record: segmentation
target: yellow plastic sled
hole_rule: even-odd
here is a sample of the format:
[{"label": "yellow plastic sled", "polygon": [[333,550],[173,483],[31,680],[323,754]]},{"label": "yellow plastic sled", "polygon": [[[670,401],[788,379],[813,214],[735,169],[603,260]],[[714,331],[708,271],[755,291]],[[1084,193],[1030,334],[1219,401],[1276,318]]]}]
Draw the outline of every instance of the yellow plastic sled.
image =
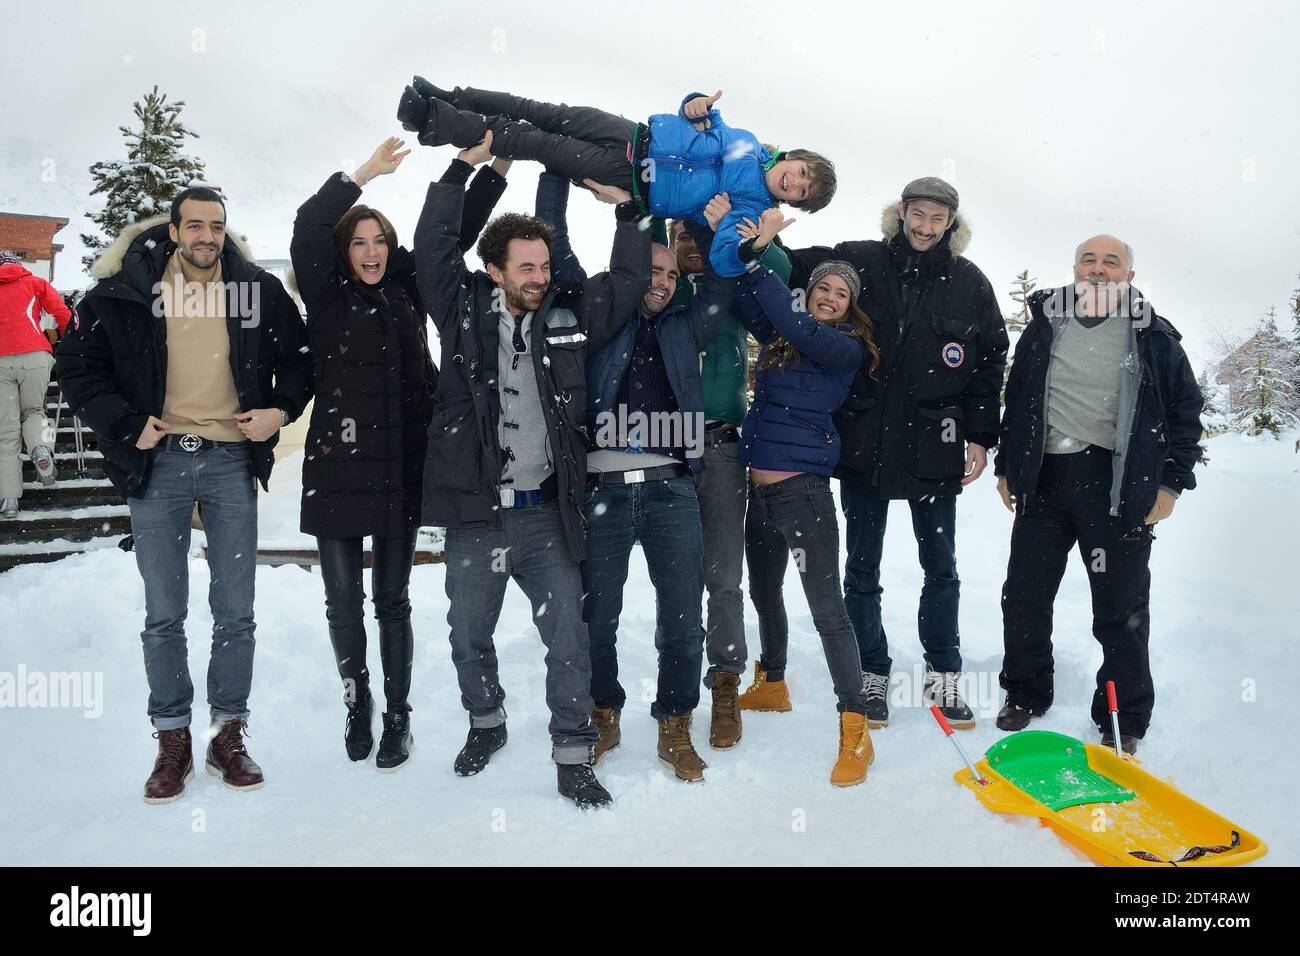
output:
[{"label": "yellow plastic sled", "polygon": [[1038,817],[1041,823],[1054,829],[1062,839],[1102,866],[1139,866],[1221,867],[1241,865],[1265,856],[1268,847],[1259,837],[1222,817],[1141,768],[1135,758],[1121,758],[1112,750],[1047,731],[1025,731],[1010,735],[992,746],[975,766],[985,783],[978,781],[967,768],[953,776],[994,812]]}]

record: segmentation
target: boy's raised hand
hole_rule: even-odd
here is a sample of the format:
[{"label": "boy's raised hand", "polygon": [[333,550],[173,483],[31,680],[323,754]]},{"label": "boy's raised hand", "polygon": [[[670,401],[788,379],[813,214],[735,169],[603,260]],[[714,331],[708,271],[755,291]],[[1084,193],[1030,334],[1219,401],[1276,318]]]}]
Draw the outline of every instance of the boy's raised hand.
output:
[{"label": "boy's raised hand", "polygon": [[728,193],[724,192],[716,195],[709,201],[704,210],[704,217],[709,226],[715,231],[720,223],[732,210]]},{"label": "boy's raised hand", "polygon": [[792,219],[787,219],[779,208],[774,207],[765,210],[760,217],[759,223],[756,224],[746,216],[736,228],[742,239],[756,238],[755,245],[756,250],[768,246],[778,233],[796,221]]},{"label": "boy's raised hand", "polygon": [[599,183],[593,179],[584,179],[584,183],[600,201],[616,205],[629,201],[633,198],[631,193],[618,187]]},{"label": "boy's raised hand", "polygon": [[360,186],[380,175],[392,174],[399,166],[406,156],[410,154],[410,149],[403,150],[404,140],[394,136],[386,139],[378,146],[367,161],[358,168],[353,178]]},{"label": "boy's raised hand", "polygon": [[697,130],[703,130],[711,128],[711,121],[707,118],[715,102],[722,96],[722,91],[718,90],[711,96],[698,96],[690,100],[685,104],[684,111],[685,116],[689,119]]},{"label": "boy's raised hand", "polygon": [[491,146],[493,139],[493,132],[489,128],[486,132],[484,139],[478,144],[460,151],[456,157],[471,166],[476,166],[491,158]]}]

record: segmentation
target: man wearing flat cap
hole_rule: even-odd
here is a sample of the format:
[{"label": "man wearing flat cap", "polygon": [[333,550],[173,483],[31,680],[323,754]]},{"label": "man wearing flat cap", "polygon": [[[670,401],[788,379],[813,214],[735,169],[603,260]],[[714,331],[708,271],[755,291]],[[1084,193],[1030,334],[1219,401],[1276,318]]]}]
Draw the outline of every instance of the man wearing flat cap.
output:
[{"label": "man wearing flat cap", "polygon": [[841,502],[846,518],[845,601],[858,641],[870,727],[887,727],[891,661],[881,615],[880,568],[889,502],[899,498],[908,501],[924,579],[916,625],[926,660],[922,702],[937,704],[954,727],[973,728],[975,720],[959,689],[962,665],[958,625],[959,585],[955,552],[956,495],[981,475],[987,464],[986,450],[997,443],[999,400],[1008,343],[1004,320],[992,287],[979,268],[961,255],[970,240],[969,223],[959,211],[958,191],[937,176],[914,179],[884,211],[881,238],[789,251],[792,262],[791,286],[804,286],[815,266],[831,258],[854,264],[862,280],[858,301],[873,322],[882,362],[873,377],[864,365],[835,420],[842,442],[842,457],[834,475],[841,479]]}]

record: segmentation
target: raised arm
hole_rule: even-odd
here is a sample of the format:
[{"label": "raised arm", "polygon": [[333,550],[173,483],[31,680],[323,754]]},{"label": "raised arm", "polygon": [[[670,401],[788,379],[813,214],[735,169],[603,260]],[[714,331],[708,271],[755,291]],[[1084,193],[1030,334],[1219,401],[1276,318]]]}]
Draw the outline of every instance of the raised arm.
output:
[{"label": "raised arm", "polygon": [[333,282],[338,256],[334,241],[334,229],[339,220],[357,201],[361,194],[361,187],[343,173],[338,172],[331,175],[316,193],[299,207],[294,223],[290,247],[290,255],[296,283],[309,312],[313,311]]},{"label": "raised arm", "polygon": [[389,137],[376,148],[368,160],[349,177],[343,171],[331,175],[317,192],[299,207],[294,224],[290,248],[291,261],[299,291],[310,312],[332,285],[337,257],[334,239],[334,229],[339,220],[358,201],[363,186],[378,176],[392,174],[410,152],[399,137]]},{"label": "raised arm", "polygon": [[864,342],[814,318],[804,307],[802,296],[788,288],[774,271],[760,266],[748,274],[745,279],[753,293],[759,307],[777,333],[791,343],[800,354],[829,369],[855,370],[861,365],[867,354]]},{"label": "raised arm", "polygon": [[475,244],[482,230],[490,218],[507,185],[505,176],[511,165],[511,160],[496,157],[491,163],[480,168],[471,181],[467,191],[463,209],[460,245],[463,253],[468,252]]},{"label": "raised arm", "polygon": [[600,199],[616,204],[615,212],[616,226],[609,270],[584,281],[578,312],[587,334],[589,351],[597,350],[612,338],[633,315],[650,282],[651,259],[650,250],[651,243],[650,230],[642,227],[640,214],[630,194],[625,190],[587,180],[587,184]]},{"label": "raised arm", "polygon": [[588,278],[571,246],[567,224],[567,206],[570,184],[568,179],[545,170],[539,177],[535,205],[535,215],[552,226],[554,230],[554,243],[551,250],[551,274],[553,282],[567,284],[583,284]]},{"label": "raised arm", "polygon": [[722,96],[722,91],[718,90],[711,96],[697,92],[688,94],[683,100],[679,109],[678,115],[692,123],[696,129],[701,131],[713,128],[727,128],[719,110],[714,107],[714,103]]},{"label": "raised arm", "polygon": [[456,318],[455,311],[458,288],[468,273],[460,243],[466,182],[473,167],[458,157],[451,164],[438,182],[430,184],[417,225],[412,253],[422,303],[440,332]]}]

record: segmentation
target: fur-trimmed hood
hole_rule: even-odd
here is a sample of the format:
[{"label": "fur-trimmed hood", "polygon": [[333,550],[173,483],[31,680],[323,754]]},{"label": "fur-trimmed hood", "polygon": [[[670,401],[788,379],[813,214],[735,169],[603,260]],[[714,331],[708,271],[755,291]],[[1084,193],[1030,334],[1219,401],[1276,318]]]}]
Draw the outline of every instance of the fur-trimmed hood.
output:
[{"label": "fur-trimmed hood", "polygon": [[[961,256],[969,244],[971,237],[970,224],[965,214],[959,211],[955,215],[955,224],[949,227],[949,248],[954,256]],[[898,201],[888,203],[882,212],[881,230],[885,240],[890,241],[900,232],[901,222],[897,211]]]},{"label": "fur-trimmed hood", "polygon": [[[95,280],[102,280],[114,275],[121,271],[125,257],[132,243],[144,233],[155,227],[168,224],[171,219],[167,213],[134,223],[123,229],[116,239],[97,257],[90,267],[89,274]],[[227,231],[225,240],[227,244],[233,243],[241,256],[250,264],[257,264],[245,237]]]}]

